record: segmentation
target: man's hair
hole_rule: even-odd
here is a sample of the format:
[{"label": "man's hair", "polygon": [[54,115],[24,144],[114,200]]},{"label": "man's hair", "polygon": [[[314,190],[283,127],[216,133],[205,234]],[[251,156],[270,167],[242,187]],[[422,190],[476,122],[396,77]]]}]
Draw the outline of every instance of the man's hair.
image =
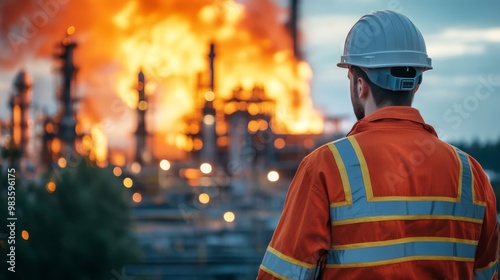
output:
[{"label": "man's hair", "polygon": [[[355,66],[351,66],[350,68],[353,76],[355,89],[357,86],[357,82],[358,76],[367,82],[372,92],[375,103],[378,107],[385,106],[411,106],[414,96],[416,90],[415,89],[408,91],[393,91],[382,88],[370,81],[366,73],[359,67]],[[400,73],[393,73],[397,76]],[[394,72],[398,72],[396,68]]]}]

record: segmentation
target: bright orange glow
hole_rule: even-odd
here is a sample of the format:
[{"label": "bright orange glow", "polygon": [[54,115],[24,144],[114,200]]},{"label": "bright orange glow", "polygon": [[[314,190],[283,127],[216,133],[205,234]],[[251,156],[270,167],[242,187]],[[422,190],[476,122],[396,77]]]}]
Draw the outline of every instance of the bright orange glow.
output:
[{"label": "bright orange glow", "polygon": [[67,29],[67,34],[70,35],[74,34],[76,30],[74,26],[69,26]]},{"label": "bright orange glow", "polygon": [[220,99],[214,99],[213,103],[213,107],[218,111],[219,111],[223,110],[225,102],[226,101],[224,101]]},{"label": "bright orange glow", "polygon": [[194,135],[198,133],[200,128],[198,124],[196,123],[192,123],[189,127],[189,133]]},{"label": "bright orange glow", "polygon": [[92,150],[92,138],[88,135],[84,135],[82,138],[81,144],[81,148],[83,152],[88,153]]},{"label": "bright orange glow", "polygon": [[269,126],[267,121],[262,119],[258,121],[259,129],[259,130],[263,130],[262,131],[267,129],[268,127]]},{"label": "bright orange glow", "polygon": [[27,240],[29,239],[29,232],[25,230],[22,230],[21,235],[22,239]]},{"label": "bright orange glow", "polygon": [[248,131],[252,133],[254,133],[259,130],[259,125],[258,121],[254,120],[251,120],[248,124]]},{"label": "bright orange glow", "polygon": [[18,147],[21,143],[21,111],[20,106],[16,105],[15,105],[12,110],[13,120],[12,119],[13,125],[13,134],[14,142]]},{"label": "bright orange glow", "polygon": [[126,161],[125,154],[120,152],[115,152],[111,154],[110,160],[111,164],[118,166],[122,166],[125,165]]},{"label": "bright orange glow", "polygon": [[51,149],[54,154],[58,154],[60,152],[61,148],[61,143],[59,139],[60,138],[54,138],[51,142]]},{"label": "bright orange glow", "polygon": [[140,193],[136,192],[132,195],[132,200],[136,203],[140,203],[142,200],[142,195]]},{"label": "bright orange glow", "polygon": [[201,150],[203,146],[203,143],[201,139],[197,138],[195,140],[194,138],[193,145],[193,149],[196,150]]},{"label": "bright orange glow", "polygon": [[91,129],[92,147],[91,154],[94,159],[99,162],[104,161],[106,161],[108,150],[107,152],[108,144],[107,137],[102,130],[99,125],[94,125]]},{"label": "bright orange glow", "polygon": [[259,106],[255,103],[250,103],[248,107],[248,111],[250,115],[257,115],[259,112]]},{"label": "bright orange glow", "polygon": [[53,193],[56,189],[56,185],[53,181],[49,181],[46,185],[46,188],[49,193]]},{"label": "bright orange glow", "polygon": [[113,174],[117,177],[121,176],[122,174],[122,169],[119,167],[117,166],[113,168]]},{"label": "bright orange glow", "polygon": [[188,138],[186,142],[186,146],[184,148],[185,151],[190,152],[193,150],[193,140],[190,138]]},{"label": "bright orange glow", "polygon": [[[268,98],[276,101],[276,110],[290,117],[277,120],[284,133],[316,133],[321,131],[321,116],[313,110],[309,94],[309,82],[312,76],[309,65],[293,57],[289,34],[278,22],[269,21],[276,25],[264,27],[274,31],[272,37],[261,40],[262,36],[253,25],[258,25],[263,23],[249,23],[254,11],[245,10],[245,5],[230,0],[224,5],[203,1],[194,3],[189,9],[172,10],[172,14],[166,15],[159,21],[135,24],[137,18],[148,18],[140,14],[142,5],[135,1],[131,1],[111,17],[117,29],[130,32],[117,43],[114,56],[124,64],[116,78],[117,82],[114,90],[126,104],[132,108],[138,103],[137,96],[130,88],[131,78],[135,76],[138,68],[143,67],[145,73],[152,73],[156,75],[153,83],[160,85],[166,84],[168,79],[169,94],[163,97],[159,106],[175,104],[168,113],[157,113],[158,122],[166,124],[159,129],[174,128],[175,116],[189,115],[197,109],[192,89],[197,86],[184,77],[194,77],[207,69],[206,57],[210,40],[215,38],[217,63],[222,66],[216,77],[218,86],[217,95],[224,99],[229,99],[236,87],[240,85],[246,90],[252,90],[255,85],[263,85]],[[237,107],[241,110],[249,110],[251,114],[256,114],[256,107],[243,102]],[[216,95],[209,90],[201,94],[206,101],[214,101]],[[269,18],[277,18],[277,15],[269,14]],[[224,111],[235,110],[225,106]],[[192,14],[197,15],[198,19],[193,19]]]},{"label": "bright orange glow", "polygon": [[282,138],[277,138],[274,142],[274,144],[275,148],[280,149],[284,148],[286,144],[285,140]]},{"label": "bright orange glow", "polygon": [[175,138],[175,144],[177,148],[181,149],[186,146],[187,142],[187,138],[186,135],[182,134],[177,134]]},{"label": "bright orange glow", "polygon": [[216,131],[217,135],[224,135],[226,134],[228,130],[228,126],[227,123],[220,121],[218,121],[216,127]]},{"label": "bright orange glow", "polygon": [[199,169],[193,168],[184,168],[186,169],[182,169],[179,171],[179,175],[188,179],[194,179],[198,178],[202,175]]},{"label": "bright orange glow", "polygon": [[237,109],[237,104],[234,102],[229,102],[231,103],[227,103],[224,107],[224,113],[228,115],[230,115],[234,113]]},{"label": "bright orange glow", "polygon": [[[205,123],[219,122],[219,116],[233,113],[237,110],[247,111],[253,116],[271,112],[268,125],[278,134],[320,133],[323,128],[323,117],[314,109],[310,95],[311,67],[293,54],[293,43],[288,29],[283,22],[283,10],[274,0],[250,1],[224,0],[209,0],[191,1],[185,5],[178,1],[150,1],[130,0],[121,5],[109,4],[99,6],[100,12],[90,17],[79,16],[80,12],[94,8],[94,1],[66,1],[64,13],[59,13],[50,19],[52,30],[64,30],[68,35],[63,41],[67,46],[74,38],[80,45],[75,54],[79,69],[77,82],[85,91],[77,117],[78,122],[84,119],[89,123],[78,127],[78,131],[91,136],[93,144],[88,156],[101,163],[108,160],[108,147],[132,147],[132,136],[136,128],[136,110],[147,110],[148,131],[151,135],[152,150],[155,158],[180,158],[185,154],[178,151],[172,156],[172,150],[188,151],[201,149],[202,143],[198,140],[176,140],[175,135],[187,133],[186,119],[199,114],[206,101],[212,101],[216,110],[215,119],[207,118]],[[53,54],[55,42],[60,41],[61,34],[46,30],[38,34],[40,44],[31,52],[47,57]],[[215,47],[215,89],[210,88],[208,55],[211,42]],[[137,75],[141,68],[147,82],[140,87],[145,87],[148,101],[140,101],[137,92]],[[36,5],[20,5],[19,15],[36,15]],[[20,53],[9,58],[14,48],[6,50],[7,65],[20,60]],[[258,99],[266,100],[267,105],[259,106],[251,93],[261,89]],[[189,134],[198,134],[201,128],[189,127]],[[11,22],[5,29],[14,28],[19,20]],[[170,134],[175,136],[173,141],[164,141]],[[58,128],[47,125],[46,130],[50,132]],[[243,90],[241,97],[236,98],[239,87]],[[60,152],[53,140],[53,151]],[[194,123],[204,116],[196,117]]]},{"label": "bright orange glow", "polygon": [[131,178],[127,177],[125,179],[124,177],[123,183],[124,187],[129,188],[131,188],[133,186],[133,182]]},{"label": "bright orange glow", "polygon": [[81,123],[76,123],[75,130],[76,134],[79,135],[83,134],[84,133],[83,128]]},{"label": "bright orange glow", "polygon": [[103,168],[107,167],[108,166],[108,162],[106,161],[97,161],[96,163],[98,167]]},{"label": "bright orange glow", "polygon": [[274,54],[273,58],[276,63],[281,63],[286,61],[290,56],[290,52],[286,51],[281,51]]},{"label": "bright orange glow", "polygon": [[45,127],[46,132],[49,133],[53,133],[54,131],[54,127],[52,123],[47,123]]},{"label": "bright orange glow", "polygon": [[237,109],[240,111],[246,111],[248,108],[248,106],[246,102],[239,102],[237,105]]},{"label": "bright orange glow", "polygon": [[217,140],[217,145],[221,147],[223,147],[228,146],[229,142],[229,138],[226,136],[221,136],[223,137],[218,137]]}]

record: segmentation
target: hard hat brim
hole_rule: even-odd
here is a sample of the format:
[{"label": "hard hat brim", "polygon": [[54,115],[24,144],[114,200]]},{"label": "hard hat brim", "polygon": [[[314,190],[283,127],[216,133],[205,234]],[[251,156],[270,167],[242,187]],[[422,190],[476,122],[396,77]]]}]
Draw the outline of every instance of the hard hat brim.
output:
[{"label": "hard hat brim", "polygon": [[432,69],[431,59],[424,52],[410,51],[386,51],[382,52],[376,52],[361,54],[350,54],[341,56],[341,61],[336,65],[342,68],[346,68],[350,65],[355,66],[371,68],[400,67],[414,67],[423,69],[423,71]]}]

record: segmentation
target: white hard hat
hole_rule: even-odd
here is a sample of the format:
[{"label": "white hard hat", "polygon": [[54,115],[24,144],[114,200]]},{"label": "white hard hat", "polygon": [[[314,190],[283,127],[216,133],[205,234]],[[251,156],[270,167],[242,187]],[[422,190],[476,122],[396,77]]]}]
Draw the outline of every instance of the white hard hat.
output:
[{"label": "white hard hat", "polygon": [[[420,32],[412,22],[405,16],[393,11],[378,11],[364,16],[353,27],[347,36],[344,47],[344,51],[340,62],[337,66],[345,68],[352,66],[357,66],[363,69],[367,74],[370,80],[377,85],[383,88],[397,91],[413,89],[422,80],[422,72],[426,70],[432,69],[431,60],[427,54],[425,42]],[[407,69],[414,68],[416,73],[415,77],[399,77],[391,75],[391,69],[395,67],[407,67]]]}]

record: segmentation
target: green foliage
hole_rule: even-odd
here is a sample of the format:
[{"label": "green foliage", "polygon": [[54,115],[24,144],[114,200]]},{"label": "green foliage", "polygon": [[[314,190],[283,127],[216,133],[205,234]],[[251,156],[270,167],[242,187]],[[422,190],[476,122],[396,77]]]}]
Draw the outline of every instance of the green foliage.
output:
[{"label": "green foliage", "polygon": [[[16,272],[8,275],[10,279],[100,279],[109,280],[113,278],[113,271],[120,273],[125,265],[138,260],[139,248],[131,233],[131,222],[129,210],[130,196],[109,168],[103,169],[93,167],[83,159],[79,159],[71,168],[56,169],[40,182],[21,185],[20,178],[17,178],[16,191],[16,215],[18,219],[16,225]],[[6,222],[6,194],[4,190],[0,204],[1,220]],[[51,179],[57,187],[53,193],[48,192],[47,184]],[[29,231],[29,239],[24,241],[21,237],[22,230]],[[5,261],[2,261],[2,273],[6,271]],[[6,249],[2,248],[2,259],[6,257]],[[2,184],[7,181],[3,175]]]},{"label": "green foliage", "polygon": [[21,158],[22,154],[22,150],[18,147],[16,145],[13,139],[11,139],[4,147],[0,147],[0,158],[5,159],[11,164],[9,165],[14,165]]}]

